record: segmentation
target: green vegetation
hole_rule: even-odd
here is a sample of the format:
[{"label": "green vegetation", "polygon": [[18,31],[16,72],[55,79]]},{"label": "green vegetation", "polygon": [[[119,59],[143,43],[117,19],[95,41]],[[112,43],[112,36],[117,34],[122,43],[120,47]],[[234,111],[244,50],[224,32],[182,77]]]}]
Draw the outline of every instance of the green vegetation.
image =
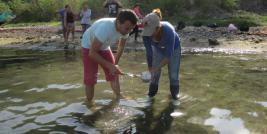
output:
[{"label": "green vegetation", "polygon": [[49,22],[32,22],[18,23],[10,23],[5,25],[5,27],[20,27],[35,26],[41,26],[39,25],[44,26],[59,26],[60,24],[60,22],[58,21],[51,21]]},{"label": "green vegetation", "polygon": [[[245,18],[233,17],[234,18],[222,19],[188,19],[182,18],[184,19],[178,19],[185,22],[187,26],[188,25],[199,26],[206,26],[210,24],[215,24],[215,23],[219,26],[220,26],[224,27],[229,25],[231,23],[238,25],[242,25],[255,26],[265,26],[267,25],[267,21],[266,19],[267,17],[261,17],[257,18],[254,20],[250,20]],[[173,20],[171,22],[174,24],[177,22]],[[258,20],[260,21],[257,21]]]},{"label": "green vegetation", "polygon": [[2,12],[10,10],[8,5],[1,1],[0,2],[0,10],[1,14]]},{"label": "green vegetation", "polygon": [[228,18],[223,19],[205,18],[195,18],[193,19],[180,17],[174,18],[176,17],[167,18],[174,24],[175,24],[177,20],[182,21],[183,21],[188,25],[200,26],[205,25],[216,23],[219,26],[227,26],[231,23],[235,24],[239,26],[243,26],[245,25],[250,27],[251,26],[267,26],[267,16],[262,16],[254,13],[242,11],[235,14]]},{"label": "green vegetation", "polygon": [[[160,8],[163,13],[163,19],[168,20],[174,23],[174,24],[178,21],[184,21],[188,25],[206,25],[211,23],[215,23],[221,26],[225,26],[230,23],[234,23],[240,25],[256,26],[259,25],[267,25],[267,17],[258,14],[266,14],[267,1],[262,0],[256,0],[252,1],[248,0],[120,0],[125,8],[131,8],[134,4],[139,3],[144,13],[148,13],[155,8]],[[62,8],[67,4],[71,5],[74,11],[74,12],[78,13],[82,4],[87,3],[92,10],[93,15],[92,18],[94,19],[102,17],[106,15],[106,10],[103,6],[104,0],[61,0],[60,2],[55,0],[0,0],[0,12],[7,11],[11,11],[17,16],[13,23],[22,22],[47,22],[60,20],[57,11]]]},{"label": "green vegetation", "polygon": [[[68,3],[77,14],[80,10],[81,5],[85,2],[88,3],[88,4],[93,11],[98,11],[103,10],[102,3],[103,5],[104,0],[96,0],[98,1],[92,0],[60,0],[60,2],[56,0],[13,0],[11,1],[7,0],[4,0],[0,1],[0,12],[7,11],[5,10],[10,10],[17,16],[15,20],[13,21],[18,22],[46,22],[55,20],[59,19],[57,11],[63,8]],[[94,12],[96,16],[97,13]]]}]

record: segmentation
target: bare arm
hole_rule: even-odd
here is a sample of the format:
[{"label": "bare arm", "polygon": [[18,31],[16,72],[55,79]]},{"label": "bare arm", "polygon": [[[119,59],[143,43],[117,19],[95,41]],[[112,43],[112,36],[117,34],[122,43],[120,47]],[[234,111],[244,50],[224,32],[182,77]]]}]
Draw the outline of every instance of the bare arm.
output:
[{"label": "bare arm", "polygon": [[67,28],[67,13],[65,11],[64,16],[64,27]]},{"label": "bare arm", "polygon": [[120,58],[123,53],[126,42],[126,39],[121,39],[119,42],[119,44],[117,50],[117,54],[115,60],[115,61],[116,66],[119,62]]},{"label": "bare arm", "polygon": [[122,74],[122,72],[117,68],[119,67],[117,67],[111,63],[107,61],[99,55],[98,51],[100,50],[101,46],[102,45],[100,41],[99,41],[95,38],[92,43],[92,45],[90,49],[89,56],[91,58],[99,64],[109,69],[109,70],[111,74]]},{"label": "bare arm", "polygon": [[111,64],[112,63],[110,63],[103,58],[99,55],[98,51],[100,51],[101,45],[102,45],[100,41],[99,41],[95,38],[92,43],[92,45],[90,49],[89,56],[91,58],[97,62],[99,64],[103,66],[108,68]]}]

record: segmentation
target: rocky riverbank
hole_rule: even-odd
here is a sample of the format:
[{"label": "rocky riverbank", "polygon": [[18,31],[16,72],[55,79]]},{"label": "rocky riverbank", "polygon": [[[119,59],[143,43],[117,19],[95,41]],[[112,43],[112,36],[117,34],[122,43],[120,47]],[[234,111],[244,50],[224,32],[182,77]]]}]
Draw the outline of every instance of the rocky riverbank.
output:
[{"label": "rocky riverbank", "polygon": [[[182,30],[177,31],[181,38],[181,44],[184,51],[199,52],[219,52],[242,53],[246,52],[261,53],[267,53],[267,28],[265,27],[250,28],[250,32],[237,32],[235,33],[227,31],[227,28],[223,27],[216,28],[202,27],[187,27]],[[36,27],[12,28],[4,28],[0,29],[0,47],[5,48],[28,49],[35,50],[52,51],[64,49],[66,45],[63,41],[62,33],[60,33],[57,27],[38,26]],[[126,49],[129,50],[144,50],[142,40],[140,36],[137,42],[131,37],[128,41]],[[80,28],[78,27],[75,34],[75,40],[68,43],[68,45],[80,50],[80,34],[81,36]]]}]

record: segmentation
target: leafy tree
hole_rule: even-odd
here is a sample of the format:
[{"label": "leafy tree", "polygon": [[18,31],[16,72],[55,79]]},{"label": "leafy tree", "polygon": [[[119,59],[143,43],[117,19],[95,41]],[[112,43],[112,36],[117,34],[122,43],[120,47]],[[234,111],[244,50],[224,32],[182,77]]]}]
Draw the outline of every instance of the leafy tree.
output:
[{"label": "leafy tree", "polygon": [[238,6],[238,4],[239,0],[221,0],[221,6],[222,8],[227,10],[230,11],[231,11],[237,8]]},{"label": "leafy tree", "polygon": [[[120,0],[123,5],[123,8],[131,8],[137,3],[139,3],[144,14],[151,12],[155,8],[160,8],[164,14],[162,19],[171,18],[175,18],[179,17],[184,18],[198,18],[213,17],[222,14],[226,12],[231,12],[237,9],[241,9],[253,11],[260,11],[264,10],[267,11],[267,0]],[[10,10],[17,16],[16,20],[21,22],[22,21],[49,21],[58,19],[56,12],[67,4],[71,6],[75,13],[79,13],[81,5],[84,3],[87,3],[92,11],[93,18],[97,18],[102,17],[106,14],[106,10],[103,6],[104,0],[0,0],[0,12],[3,12],[5,10]]]},{"label": "leafy tree", "polygon": [[2,12],[10,10],[9,6],[5,3],[0,1],[0,13],[2,13]]}]

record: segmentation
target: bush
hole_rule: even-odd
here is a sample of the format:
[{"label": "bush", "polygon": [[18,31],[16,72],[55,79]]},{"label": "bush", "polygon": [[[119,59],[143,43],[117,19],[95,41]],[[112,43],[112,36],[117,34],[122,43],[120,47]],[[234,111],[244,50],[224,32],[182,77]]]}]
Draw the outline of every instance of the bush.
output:
[{"label": "bush", "polygon": [[238,6],[238,4],[239,0],[222,0],[221,3],[220,7],[221,6],[224,10],[225,9],[229,11],[231,11],[237,8]]},{"label": "bush", "polygon": [[19,15],[23,13],[23,12],[28,10],[31,5],[29,4],[31,3],[27,3],[21,0],[11,0],[13,1],[9,1],[8,4],[10,8],[13,12],[14,14]]},{"label": "bush", "polygon": [[5,11],[9,11],[10,10],[9,6],[5,3],[0,1],[0,13],[3,13]]},{"label": "bush", "polygon": [[186,25],[184,21],[178,21],[176,25],[176,30],[178,30],[176,31],[181,30],[186,27]]},{"label": "bush", "polygon": [[[242,3],[246,3],[249,5],[256,1],[246,0],[119,0],[123,3],[123,8],[132,8],[134,4],[139,3],[143,11],[144,15],[150,12],[155,8],[160,8],[162,11],[164,20],[169,19],[173,19],[174,23],[177,19],[182,20],[178,17],[186,18],[195,19],[201,19],[224,18],[228,18],[229,11],[239,8],[238,4]],[[0,10],[11,10],[17,17],[17,22],[42,21],[48,21],[55,20],[59,18],[55,12],[62,8],[68,3],[77,14],[80,10],[80,6],[85,2],[88,3],[89,7],[92,11],[92,18],[97,18],[102,17],[106,14],[106,10],[103,6],[104,0],[0,0]],[[195,22],[194,25],[199,26],[204,25],[205,21],[200,22]],[[266,0],[256,0],[266,6],[267,4]]]},{"label": "bush", "polygon": [[[78,14],[83,3],[87,3],[92,11],[93,16],[95,17],[94,13],[97,13],[94,11],[102,11],[99,13],[103,13],[104,9],[102,5],[104,1],[105,0],[61,0],[60,2],[57,0],[34,0],[27,2],[23,0],[11,0],[13,1],[4,2],[0,2],[0,9],[5,9],[10,7],[10,8],[14,13],[17,17],[15,21],[16,22],[33,22],[37,21],[40,22],[44,22],[54,20],[56,20],[58,17],[57,11],[62,8],[67,4],[69,4],[72,8],[75,13]],[[6,8],[1,8],[4,7]]]},{"label": "bush", "polygon": [[202,26],[203,24],[203,22],[199,21],[195,21],[194,23],[193,21],[193,26],[198,27]]},{"label": "bush", "polygon": [[248,21],[242,21],[238,23],[237,22],[237,26],[238,26],[240,31],[245,31],[245,32],[249,31],[249,27],[257,25],[253,23]]}]

